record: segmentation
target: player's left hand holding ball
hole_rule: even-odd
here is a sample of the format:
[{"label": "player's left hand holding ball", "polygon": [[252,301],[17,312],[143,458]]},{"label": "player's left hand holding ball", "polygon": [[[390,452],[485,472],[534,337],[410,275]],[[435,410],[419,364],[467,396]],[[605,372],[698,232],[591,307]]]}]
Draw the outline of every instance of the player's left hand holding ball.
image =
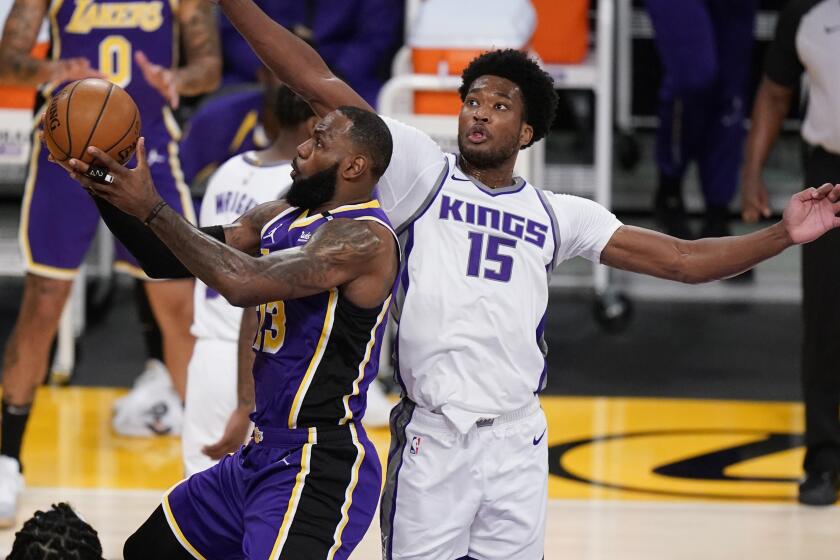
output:
[{"label": "player's left hand holding ball", "polygon": [[74,158],[69,160],[72,178],[81,184],[91,194],[102,198],[124,212],[144,221],[156,206],[163,200],[156,190],[149,170],[145,148],[145,140],[142,136],[138,141],[136,150],[137,166],[132,170],[120,164],[104,152],[92,146],[87,148],[87,152],[94,158],[96,167],[107,173],[102,181],[96,181],[87,175],[92,166]]}]

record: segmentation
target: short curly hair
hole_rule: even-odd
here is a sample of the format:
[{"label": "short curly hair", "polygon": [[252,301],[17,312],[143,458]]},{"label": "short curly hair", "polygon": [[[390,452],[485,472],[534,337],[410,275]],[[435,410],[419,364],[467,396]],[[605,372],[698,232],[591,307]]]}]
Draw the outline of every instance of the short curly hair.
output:
[{"label": "short curly hair", "polygon": [[12,550],[6,560],[102,560],[102,548],[96,531],[88,524],[78,517],[71,507],[65,503],[59,503],[46,512],[38,511],[30,518],[16,534]]},{"label": "short curly hair", "polygon": [[550,75],[541,68],[537,62],[522,51],[511,49],[503,49],[484,53],[473,59],[462,74],[462,83],[459,89],[461,100],[465,99],[474,81],[482,76],[491,75],[507,79],[519,86],[523,94],[525,109],[525,121],[533,128],[534,134],[532,141],[525,148],[545,137],[554,121],[558,102],[558,97],[554,87],[554,82]]}]

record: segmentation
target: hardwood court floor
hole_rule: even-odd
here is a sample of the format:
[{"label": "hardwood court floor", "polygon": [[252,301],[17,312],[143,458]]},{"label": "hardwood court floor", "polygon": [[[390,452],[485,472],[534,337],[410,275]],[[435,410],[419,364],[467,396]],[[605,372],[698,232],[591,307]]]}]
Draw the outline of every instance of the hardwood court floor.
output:
[{"label": "hardwood court floor", "polygon": [[[543,405],[549,420],[550,468],[550,502],[546,542],[546,559],[630,560],[673,559],[837,559],[840,549],[840,508],[812,509],[795,504],[795,483],[801,459],[802,409],[798,404],[650,399],[544,397]],[[114,436],[110,429],[110,405],[124,390],[85,388],[43,388],[37,397],[24,454],[28,487],[22,501],[19,522],[55,501],[70,501],[100,533],[107,558],[119,558],[123,540],[157,505],[161,492],[180,479],[180,457],[177,438],[135,439]],[[368,560],[379,558],[376,521],[353,558]],[[369,431],[382,456],[389,438],[386,429]],[[0,531],[0,558],[9,552],[14,531]]]}]

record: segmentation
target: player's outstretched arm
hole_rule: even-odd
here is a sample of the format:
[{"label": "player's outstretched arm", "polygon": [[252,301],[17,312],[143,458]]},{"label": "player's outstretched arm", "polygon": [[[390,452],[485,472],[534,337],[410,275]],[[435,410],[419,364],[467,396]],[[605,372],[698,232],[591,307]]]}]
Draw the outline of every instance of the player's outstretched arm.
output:
[{"label": "player's outstretched arm", "polygon": [[[122,188],[107,189],[107,185],[94,182],[84,175],[89,169],[89,164],[73,159],[67,163],[75,172],[70,175],[82,184],[92,196],[107,226],[138,260],[145,273],[153,278],[183,278],[194,276],[170,250],[143,222],[144,218],[123,210],[151,203],[156,204],[162,201],[153,184],[146,159],[144,140],[142,137],[138,143],[138,166],[134,169],[129,169],[117,163],[96,148],[89,148],[90,155],[96,155],[109,172],[113,181],[117,175]],[[198,230],[236,249],[254,255],[259,254],[260,233],[264,224],[289,205],[283,201],[273,201],[257,206],[244,214],[234,224],[204,227]]]},{"label": "player's outstretched arm", "polygon": [[395,242],[390,231],[376,222],[334,219],[318,229],[307,244],[302,247],[276,252],[261,258],[254,257],[226,244],[227,238],[194,227],[165,203],[155,189],[148,168],[144,142],[142,137],[137,144],[137,167],[133,170],[121,165],[97,148],[89,147],[88,151],[112,177],[111,183],[96,183],[85,174],[89,166],[76,159],[70,159],[71,176],[92,194],[103,199],[121,211],[145,223],[189,272],[225,297],[231,304],[243,307],[274,301],[304,297],[342,286],[345,296],[359,307],[375,307],[385,300],[396,275],[397,259]]},{"label": "player's outstretched arm", "polygon": [[816,239],[828,231],[840,225],[840,220],[835,214],[840,211],[840,185],[826,184],[819,188],[807,189],[793,196],[785,210],[783,220],[777,224],[748,235],[687,241],[678,239],[653,231],[630,226],[623,226],[617,230],[601,254],[601,263],[617,268],[681,282],[695,284],[734,276],[779,253],[792,245],[807,243]]},{"label": "player's outstretched arm", "polygon": [[339,107],[347,105],[373,111],[366,101],[348,85],[336,77],[315,50],[295,35],[271,19],[251,0],[217,0],[223,12],[267,67],[273,71],[278,78],[309,103],[315,113],[322,117]]},{"label": "player's outstretched arm", "polygon": [[103,77],[100,73],[91,68],[87,58],[72,58],[53,61],[33,58],[30,53],[36,42],[38,34],[49,4],[48,0],[15,0],[5,22],[0,41],[0,84],[35,87],[45,83],[56,85],[62,82],[91,77]]}]

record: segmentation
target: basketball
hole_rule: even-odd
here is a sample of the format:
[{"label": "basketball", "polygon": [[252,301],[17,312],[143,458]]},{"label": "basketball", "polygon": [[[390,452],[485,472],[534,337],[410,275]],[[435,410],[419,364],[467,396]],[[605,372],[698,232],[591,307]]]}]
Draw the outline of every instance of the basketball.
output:
[{"label": "basketball", "polygon": [[107,153],[119,163],[124,164],[133,156],[140,133],[141,119],[136,104],[129,94],[119,86],[102,79],[89,78],[70,83],[50,101],[45,117],[43,138],[49,151],[55,161],[63,165],[72,157],[90,164],[93,158],[85,150],[90,146],[94,146]]}]

